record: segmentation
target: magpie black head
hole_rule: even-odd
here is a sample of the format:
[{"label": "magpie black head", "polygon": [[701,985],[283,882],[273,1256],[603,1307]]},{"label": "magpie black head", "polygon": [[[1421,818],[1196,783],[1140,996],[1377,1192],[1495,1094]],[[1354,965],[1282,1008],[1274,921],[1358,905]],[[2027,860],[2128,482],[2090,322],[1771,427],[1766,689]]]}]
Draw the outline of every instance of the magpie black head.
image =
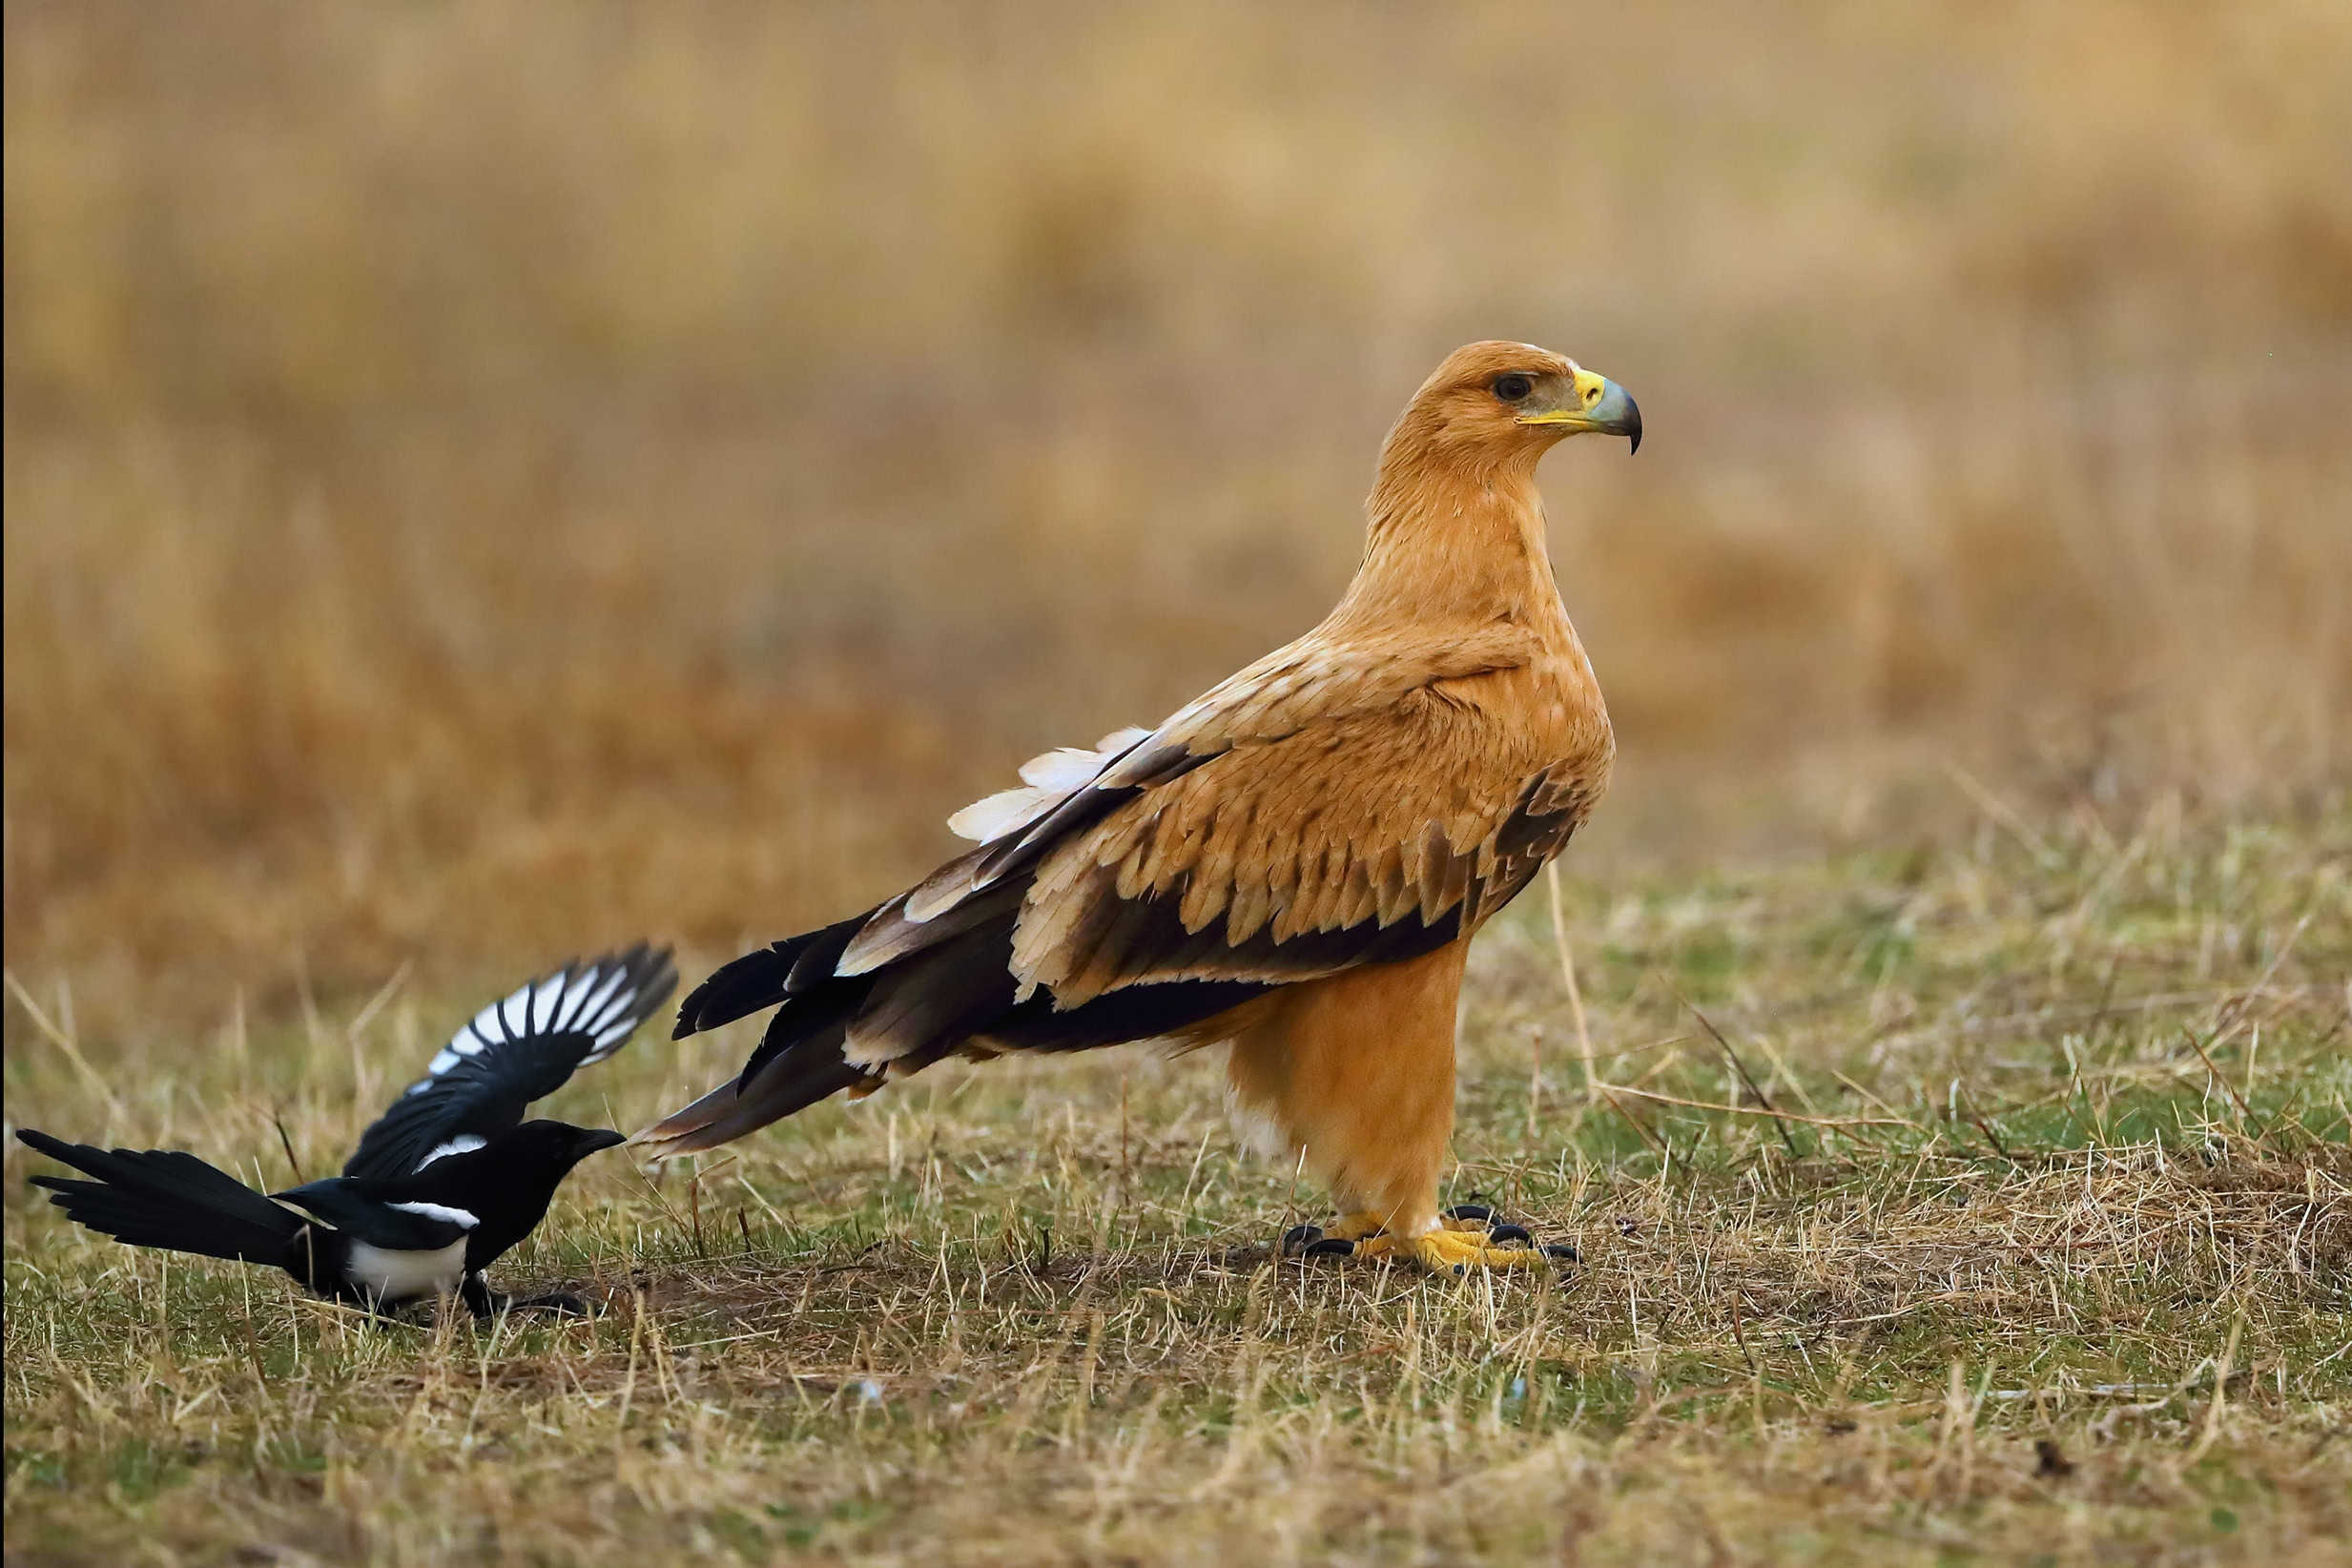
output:
[{"label": "magpie black head", "polygon": [[567,1171],[589,1155],[626,1142],[625,1135],[611,1129],[581,1127],[554,1120],[537,1119],[523,1123],[495,1141],[494,1145],[518,1166],[537,1165]]}]

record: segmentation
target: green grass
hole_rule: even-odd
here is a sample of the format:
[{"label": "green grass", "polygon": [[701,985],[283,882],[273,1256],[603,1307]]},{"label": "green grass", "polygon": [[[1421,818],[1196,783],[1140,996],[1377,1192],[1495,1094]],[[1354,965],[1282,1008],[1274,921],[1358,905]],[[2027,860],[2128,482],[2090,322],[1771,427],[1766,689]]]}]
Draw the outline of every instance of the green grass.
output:
[{"label": "green grass", "polygon": [[[369,1327],[269,1277],[95,1243],[31,1199],[20,1147],[7,1161],[7,1531],[10,1561],[1417,1562],[2329,1562],[2352,1533],[2351,818],[2340,806],[2295,821],[2185,828],[2174,813],[2120,828],[2085,815],[1953,847],[1920,845],[1694,882],[1565,887],[1598,1090],[1591,1092],[1540,887],[1480,940],[1465,1018],[1456,1198],[1481,1192],[1584,1254],[1562,1278],[1450,1281],[1274,1260],[1269,1239],[1320,1210],[1320,1196],[1228,1152],[1212,1063],[1133,1055],[932,1073],[860,1106],[828,1107],[650,1184],[614,1155],[586,1167],[505,1280],[574,1286],[611,1303],[593,1323]],[[9,1116],[76,1136],[186,1145],[270,1179],[325,1167],[469,999],[404,999],[225,1028],[158,1070],[111,1074],[109,1042],[72,1041],[63,1001],[10,1018]],[[711,1042],[642,1041],[566,1091],[558,1110],[637,1125],[735,1061],[743,1031]]]}]

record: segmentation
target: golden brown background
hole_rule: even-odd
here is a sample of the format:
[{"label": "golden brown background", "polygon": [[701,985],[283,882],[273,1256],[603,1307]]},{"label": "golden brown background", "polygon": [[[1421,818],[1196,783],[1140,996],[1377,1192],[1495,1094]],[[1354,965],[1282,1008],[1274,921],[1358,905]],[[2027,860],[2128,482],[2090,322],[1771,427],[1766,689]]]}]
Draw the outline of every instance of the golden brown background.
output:
[{"label": "golden brown background", "polygon": [[1148,719],[1319,617],[1351,567],[1375,444],[1399,403],[1444,350],[1476,336],[1537,340],[1614,375],[1642,402],[1648,444],[1573,444],[1546,465],[1557,566],[1618,716],[1622,769],[1572,875],[1959,829],[2006,803],[2290,810],[2342,785],[2352,748],[2352,10],[2341,5],[1141,7],[78,4],[6,7],[6,918],[10,971],[102,1050],[175,1045],[230,1010],[375,986],[404,961],[438,989],[647,930],[720,949],[880,895],[948,847],[939,819],[1034,751]]}]

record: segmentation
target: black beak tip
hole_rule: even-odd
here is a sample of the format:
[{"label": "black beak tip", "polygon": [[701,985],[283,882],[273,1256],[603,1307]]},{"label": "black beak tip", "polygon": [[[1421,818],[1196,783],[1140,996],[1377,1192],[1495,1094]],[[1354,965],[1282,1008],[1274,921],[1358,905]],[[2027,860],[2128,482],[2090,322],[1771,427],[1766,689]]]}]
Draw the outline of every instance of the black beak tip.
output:
[{"label": "black beak tip", "polygon": [[1638,406],[1633,406],[1630,410],[1627,431],[1629,442],[1629,456],[1638,452],[1642,437],[1642,422]]}]

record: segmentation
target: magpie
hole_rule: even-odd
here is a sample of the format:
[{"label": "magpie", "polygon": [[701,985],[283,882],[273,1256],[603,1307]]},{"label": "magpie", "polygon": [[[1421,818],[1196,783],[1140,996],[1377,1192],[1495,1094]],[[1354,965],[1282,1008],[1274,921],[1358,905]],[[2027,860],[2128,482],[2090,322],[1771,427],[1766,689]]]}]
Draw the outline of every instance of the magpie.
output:
[{"label": "magpie", "polygon": [[23,1127],[16,1136],[31,1148],[95,1180],[33,1176],[72,1221],[131,1245],[279,1267],[314,1294],[380,1311],[455,1292],[478,1319],[510,1308],[584,1312],[578,1299],[560,1294],[519,1301],[489,1290],[484,1270],[538,1226],[564,1177],[586,1156],[626,1141],[618,1131],[522,1118],[528,1104],[559,1088],[576,1069],[611,1056],[666,1000],[677,981],[669,949],[639,945],[555,970],[477,1013],[363,1136],[340,1175],[264,1195],[186,1151],[99,1149]]}]

